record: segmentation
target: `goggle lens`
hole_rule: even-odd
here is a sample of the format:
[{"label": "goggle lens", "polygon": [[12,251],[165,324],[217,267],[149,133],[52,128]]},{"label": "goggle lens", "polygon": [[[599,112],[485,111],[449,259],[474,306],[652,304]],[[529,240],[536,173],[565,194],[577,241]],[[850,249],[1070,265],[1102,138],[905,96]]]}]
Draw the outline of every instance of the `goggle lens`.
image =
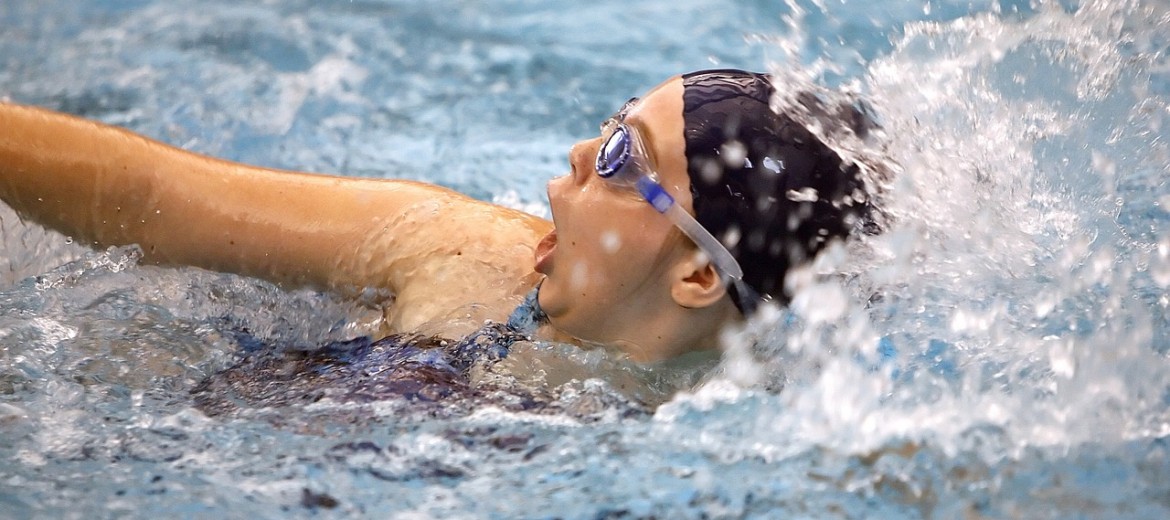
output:
[{"label": "goggle lens", "polygon": [[596,164],[596,169],[599,175],[604,178],[609,178],[615,175],[626,163],[630,158],[632,146],[630,134],[624,125],[617,125],[603,143],[598,152]]}]

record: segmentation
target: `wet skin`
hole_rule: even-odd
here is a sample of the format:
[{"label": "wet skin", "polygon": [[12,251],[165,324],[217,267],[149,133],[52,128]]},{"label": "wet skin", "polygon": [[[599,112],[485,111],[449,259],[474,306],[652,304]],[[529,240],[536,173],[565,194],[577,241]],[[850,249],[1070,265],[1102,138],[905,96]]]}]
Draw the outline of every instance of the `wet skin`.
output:
[{"label": "wet skin", "polygon": [[[558,329],[575,336],[618,345],[638,359],[657,359],[684,353],[679,338],[671,339],[683,324],[665,318],[659,310],[683,307],[706,307],[713,302],[693,300],[682,281],[693,274],[696,249],[671,223],[635,192],[615,186],[596,174],[596,159],[602,136],[577,143],[569,152],[571,173],[548,182],[548,196],[557,232],[551,241],[547,236],[538,248],[536,270],[546,275],[540,293],[540,303]],[[674,78],[653,89],[626,112],[624,121],[639,131],[660,182],[683,207],[690,211],[691,197],[686,166],[681,80]]]},{"label": "wet skin", "polygon": [[[353,295],[368,287],[393,292],[394,304],[386,306],[386,333],[427,329],[434,333],[463,334],[462,325],[442,328],[474,307],[476,319],[504,320],[524,294],[543,280],[539,300],[550,317],[549,337],[616,344],[637,360],[652,361],[713,345],[719,325],[735,316],[713,269],[695,257],[693,246],[636,194],[608,186],[593,169],[600,136],[578,143],[569,150],[570,173],[550,181],[548,191],[556,234],[547,220],[470,198],[439,186],[406,181],[317,175],[260,168],[197,155],[114,127],[40,109],[0,103],[0,198],[24,217],[96,246],[140,244],[148,262],[196,266],[268,279],[287,286],[310,286]],[[648,93],[625,117],[641,131],[663,186],[689,211],[690,199],[682,130],[682,82],[674,77]]]}]

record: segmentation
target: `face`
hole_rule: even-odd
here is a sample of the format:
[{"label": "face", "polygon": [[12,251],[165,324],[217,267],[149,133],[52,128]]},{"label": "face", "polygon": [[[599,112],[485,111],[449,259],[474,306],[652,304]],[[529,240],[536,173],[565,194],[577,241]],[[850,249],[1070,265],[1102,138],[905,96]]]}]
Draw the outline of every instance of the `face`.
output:
[{"label": "face", "polygon": [[[538,298],[553,326],[580,339],[609,343],[636,342],[640,326],[658,306],[672,304],[668,274],[672,262],[693,249],[669,221],[635,192],[615,186],[597,174],[596,161],[601,135],[574,145],[569,151],[570,173],[549,181],[548,194],[556,230],[537,245],[535,270],[545,275]],[[689,212],[692,203],[686,167],[681,78],[676,77],[664,83],[627,107],[623,121],[638,131],[663,187]]]}]

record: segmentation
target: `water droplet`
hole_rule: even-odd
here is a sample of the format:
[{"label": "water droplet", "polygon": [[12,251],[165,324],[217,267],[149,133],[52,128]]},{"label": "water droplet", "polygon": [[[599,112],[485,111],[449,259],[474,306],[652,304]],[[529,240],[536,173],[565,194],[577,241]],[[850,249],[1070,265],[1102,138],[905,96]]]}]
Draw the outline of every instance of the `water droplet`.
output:
[{"label": "water droplet", "polygon": [[1050,363],[1053,373],[1058,376],[1066,378],[1071,378],[1076,373],[1076,359],[1073,353],[1073,344],[1070,340],[1054,346],[1050,353]]},{"label": "water droplet", "polygon": [[602,249],[608,253],[613,254],[619,250],[621,246],[621,238],[618,232],[614,230],[610,230],[602,233],[600,240]]},{"label": "water droplet", "polygon": [[723,234],[721,241],[727,248],[734,248],[739,242],[742,236],[740,228],[737,226],[730,226]]},{"label": "water droplet", "polygon": [[721,146],[720,154],[727,166],[733,168],[740,168],[744,166],[747,158],[747,149],[743,144],[736,140],[730,140]]},{"label": "water droplet", "polygon": [[579,290],[585,287],[588,279],[588,267],[582,262],[578,262],[573,265],[570,276],[570,286],[575,290]]},{"label": "water droplet", "polygon": [[770,157],[765,157],[762,162],[765,169],[774,173],[778,174],[782,173],[784,168],[784,164],[782,160],[778,161]]},{"label": "water droplet", "polygon": [[1039,297],[1035,303],[1035,316],[1038,318],[1043,318],[1047,316],[1055,309],[1057,302],[1056,298],[1050,294],[1046,294]]},{"label": "water droplet", "polygon": [[796,202],[815,202],[820,199],[817,190],[811,187],[805,187],[798,190],[788,190],[786,197],[790,200]]},{"label": "water droplet", "polygon": [[774,204],[777,199],[773,196],[763,196],[758,198],[756,202],[756,210],[761,213],[765,212]]},{"label": "water droplet", "polygon": [[748,237],[748,242],[747,244],[750,251],[760,251],[764,248],[766,239],[765,232],[766,231],[757,229],[751,232]]},{"label": "water droplet", "polygon": [[1152,259],[1149,269],[1149,273],[1153,281],[1160,287],[1165,288],[1170,287],[1170,236],[1159,242],[1157,249],[1157,254],[1156,258]]},{"label": "water droplet", "polygon": [[1115,176],[1116,172],[1116,165],[1111,159],[1102,153],[1095,150],[1092,153],[1092,168],[1102,175],[1109,177]]},{"label": "water droplet", "polygon": [[803,290],[799,290],[793,302],[793,307],[811,323],[833,323],[840,319],[848,309],[849,300],[841,289],[830,284],[817,284]]},{"label": "water droplet", "polygon": [[705,161],[700,168],[701,177],[706,183],[714,185],[718,183],[722,178],[723,170],[721,165],[716,161],[710,160],[712,161]]},{"label": "water droplet", "polygon": [[696,249],[693,254],[693,260],[695,264],[700,265],[704,265],[710,262],[710,258],[706,252],[701,249]]}]

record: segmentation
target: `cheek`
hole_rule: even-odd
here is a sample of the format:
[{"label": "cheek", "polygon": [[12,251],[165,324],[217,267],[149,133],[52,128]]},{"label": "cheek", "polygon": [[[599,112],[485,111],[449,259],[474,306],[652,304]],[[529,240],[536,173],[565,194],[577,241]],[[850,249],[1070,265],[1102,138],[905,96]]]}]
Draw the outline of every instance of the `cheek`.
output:
[{"label": "cheek", "polygon": [[560,278],[565,287],[577,293],[601,290],[630,283],[629,278],[645,277],[657,254],[661,251],[671,226],[667,220],[653,211],[645,202],[592,183],[573,185],[559,180],[555,185],[550,183],[550,200],[558,230],[559,247],[563,268]]},{"label": "cheek", "polygon": [[662,217],[652,212],[642,211],[642,207],[636,207],[634,211],[613,211],[611,217],[600,230],[597,239],[598,250],[603,254],[610,257],[635,258],[659,250],[669,228],[659,225]]},{"label": "cheek", "polygon": [[591,225],[580,225],[565,237],[559,247],[563,247],[563,269],[557,277],[561,286],[576,296],[604,300],[621,297],[621,288],[629,283],[628,277],[637,275],[641,269],[637,251],[626,237],[632,236],[631,230]]},{"label": "cheek", "polygon": [[580,262],[571,268],[571,278],[576,288],[596,287],[611,291],[638,285],[650,275],[662,246],[663,231],[640,220],[644,216],[631,212],[618,222],[597,229],[587,240],[589,244],[581,250]]}]

